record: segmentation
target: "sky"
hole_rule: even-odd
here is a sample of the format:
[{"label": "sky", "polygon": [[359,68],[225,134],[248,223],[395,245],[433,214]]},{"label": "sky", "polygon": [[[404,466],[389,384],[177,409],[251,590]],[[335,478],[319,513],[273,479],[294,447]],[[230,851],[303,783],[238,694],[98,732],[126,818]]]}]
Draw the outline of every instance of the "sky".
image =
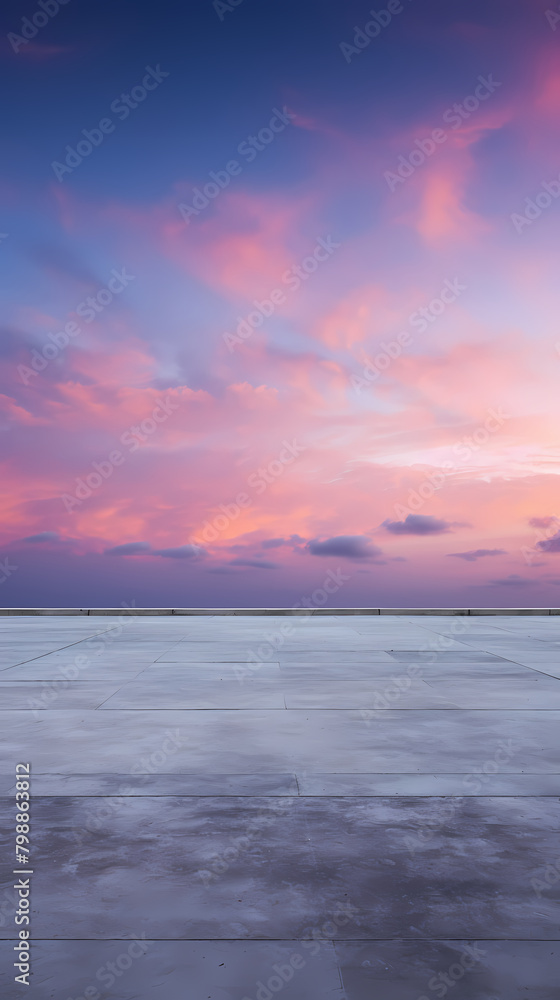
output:
[{"label": "sky", "polygon": [[560,593],[559,410],[560,8],[537,0],[396,0],[374,8],[359,0],[189,0],[188,4],[95,0],[30,0],[4,5],[0,23],[4,153],[0,170],[1,434],[0,606],[5,607],[293,607],[474,608],[555,607]]}]

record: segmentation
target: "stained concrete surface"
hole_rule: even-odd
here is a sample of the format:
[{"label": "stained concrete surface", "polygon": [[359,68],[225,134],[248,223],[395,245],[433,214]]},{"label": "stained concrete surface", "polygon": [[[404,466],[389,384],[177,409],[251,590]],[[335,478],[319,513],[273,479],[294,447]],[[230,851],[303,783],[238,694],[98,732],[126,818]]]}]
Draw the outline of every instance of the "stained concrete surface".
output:
[{"label": "stained concrete surface", "polygon": [[[292,618],[268,616],[100,617],[5,617],[0,623],[0,694],[3,749],[0,794],[11,816],[15,762],[32,762],[32,896],[33,980],[27,995],[40,1000],[269,1000],[278,993],[285,1000],[418,1000],[450,993],[459,1000],[551,1000],[560,997],[559,929],[560,828],[560,618],[553,616],[460,618],[398,615]],[[26,989],[13,983],[13,878],[5,867],[0,909],[1,996],[12,1000]]]}]

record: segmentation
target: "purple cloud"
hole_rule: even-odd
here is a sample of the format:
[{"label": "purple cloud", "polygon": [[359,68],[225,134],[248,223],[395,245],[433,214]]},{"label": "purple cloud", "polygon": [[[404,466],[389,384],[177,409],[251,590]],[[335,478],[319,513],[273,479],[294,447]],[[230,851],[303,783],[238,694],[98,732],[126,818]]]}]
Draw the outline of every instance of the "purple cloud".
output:
[{"label": "purple cloud", "polygon": [[552,553],[560,552],[560,530],[555,535],[548,539],[537,542],[535,547],[541,551]]},{"label": "purple cloud", "polygon": [[23,538],[21,541],[33,543],[54,542],[59,540],[59,534],[55,531],[46,531]]},{"label": "purple cloud", "polygon": [[141,554],[145,554],[151,551],[151,547],[149,543],[143,542],[133,542],[124,544],[105,550],[105,555],[121,556],[125,556]]},{"label": "purple cloud", "polygon": [[382,554],[382,550],[373,544],[367,536],[336,536],[322,541],[315,539],[310,541],[306,547],[309,554],[317,556],[337,556],[352,559],[373,559]]},{"label": "purple cloud", "polygon": [[559,519],[555,516],[546,516],[542,517],[536,517],[530,518],[528,522],[530,526],[537,528],[546,528],[559,523]]},{"label": "purple cloud", "polygon": [[480,558],[490,556],[504,555],[508,553],[504,550],[498,549],[479,549],[465,552],[453,553],[448,554],[448,557],[455,557],[463,559],[466,561],[475,561]]},{"label": "purple cloud", "polygon": [[205,554],[205,550],[201,547],[194,545],[188,544],[177,547],[173,547],[160,550],[155,550],[151,552],[152,555],[159,556],[166,558],[185,559],[189,559],[194,558],[200,555]]},{"label": "purple cloud", "polygon": [[260,569],[276,569],[279,567],[276,564],[262,560],[254,559],[247,559],[237,558],[230,561],[229,565],[255,568]]},{"label": "purple cloud", "polygon": [[385,520],[382,525],[388,531],[394,534],[407,535],[423,535],[443,533],[449,531],[452,527],[457,525],[457,522],[450,522],[430,516],[414,514],[409,514],[404,521],[395,521]]},{"label": "purple cloud", "polygon": [[535,583],[535,581],[530,579],[524,578],[517,574],[510,574],[507,578],[490,581],[490,586],[511,586],[513,587],[531,585]]},{"label": "purple cloud", "polygon": [[276,538],[265,540],[261,543],[262,548],[268,549],[283,546],[294,546],[305,542],[305,539],[296,534],[294,534],[287,539],[281,538]]},{"label": "purple cloud", "polygon": [[158,550],[154,550],[148,542],[134,542],[124,544],[105,550],[105,555],[122,556],[131,556],[141,554],[166,558],[185,559],[191,559],[201,555],[205,555],[206,551],[201,547],[190,544]]}]

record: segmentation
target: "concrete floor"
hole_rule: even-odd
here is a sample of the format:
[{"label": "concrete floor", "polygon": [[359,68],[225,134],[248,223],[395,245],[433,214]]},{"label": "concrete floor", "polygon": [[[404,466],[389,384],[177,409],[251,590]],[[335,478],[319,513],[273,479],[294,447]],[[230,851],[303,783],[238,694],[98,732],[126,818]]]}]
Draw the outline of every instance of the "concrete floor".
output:
[{"label": "concrete floor", "polygon": [[332,616],[314,617],[0,617],[0,712],[3,749],[0,789],[6,816],[13,817],[14,765],[23,760],[32,764],[32,984],[29,990],[13,983],[14,908],[11,835],[0,896],[1,997],[67,1000],[246,1000],[419,1000],[451,994],[457,1000],[558,1000],[560,993],[559,909],[560,861],[560,617]]}]

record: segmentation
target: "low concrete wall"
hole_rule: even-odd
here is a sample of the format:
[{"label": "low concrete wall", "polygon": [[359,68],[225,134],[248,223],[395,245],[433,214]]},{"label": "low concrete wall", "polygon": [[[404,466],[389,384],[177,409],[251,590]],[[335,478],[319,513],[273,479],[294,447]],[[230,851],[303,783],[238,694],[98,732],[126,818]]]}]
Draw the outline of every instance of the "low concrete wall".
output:
[{"label": "low concrete wall", "polygon": [[503,609],[453,609],[449,608],[439,609],[412,609],[408,608],[394,609],[345,608],[341,609],[326,608],[318,609],[288,609],[284,608],[270,609],[207,609],[118,608],[114,609],[101,608],[85,609],[44,609],[30,608],[8,609],[0,608],[0,616],[100,616],[104,615],[159,616],[216,616],[239,615],[273,616],[280,615],[290,616],[309,615],[319,616],[324,615],[336,616],[355,615],[401,615],[483,616],[560,615],[560,609],[525,608]]}]

